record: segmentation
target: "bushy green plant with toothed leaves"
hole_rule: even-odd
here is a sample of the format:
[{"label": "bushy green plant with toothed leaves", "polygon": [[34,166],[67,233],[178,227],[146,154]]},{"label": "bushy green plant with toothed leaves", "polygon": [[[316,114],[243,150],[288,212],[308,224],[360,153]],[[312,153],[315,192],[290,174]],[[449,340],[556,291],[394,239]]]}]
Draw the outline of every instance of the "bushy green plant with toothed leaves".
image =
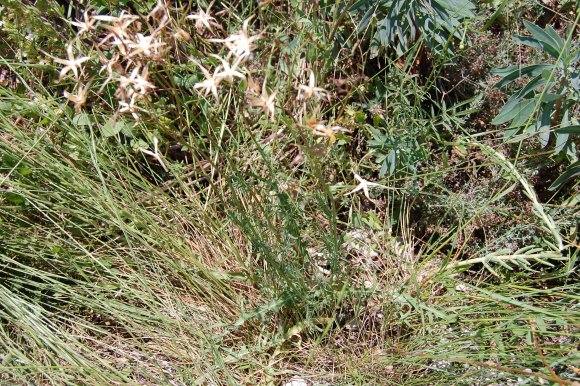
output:
[{"label": "bushy green plant with toothed leaves", "polygon": [[[531,36],[513,36],[514,41],[544,51],[551,63],[516,65],[494,70],[494,74],[498,75],[502,78],[494,87],[513,93],[492,123],[498,125],[506,124],[505,140],[509,140],[519,134],[536,135],[544,147],[554,143],[556,154],[565,151],[571,156],[575,158],[575,150],[571,137],[578,134],[580,127],[574,112],[580,97],[580,73],[577,67],[580,56],[580,51],[572,39],[576,24],[570,25],[563,39],[549,24],[543,29],[528,21],[523,22]],[[507,91],[507,86],[516,82],[519,83],[527,79],[522,87]]]}]

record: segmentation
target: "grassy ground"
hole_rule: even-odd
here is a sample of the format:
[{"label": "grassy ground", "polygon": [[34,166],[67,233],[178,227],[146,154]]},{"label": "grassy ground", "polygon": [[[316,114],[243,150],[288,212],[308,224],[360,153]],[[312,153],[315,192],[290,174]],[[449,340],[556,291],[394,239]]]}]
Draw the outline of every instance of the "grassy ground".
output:
[{"label": "grassy ground", "polygon": [[[571,51],[578,53],[576,5],[572,2],[483,2],[456,17],[453,31],[429,30],[389,38],[379,35],[383,9],[368,1],[242,1],[222,2],[86,1],[84,6],[67,6],[51,0],[33,2],[8,0],[0,6],[0,378],[1,384],[236,384],[313,385],[381,384],[404,385],[574,385],[580,382],[578,280],[578,179],[573,176],[555,189],[551,185],[576,161],[578,97],[573,88],[548,118],[548,144],[530,130],[532,117],[512,139],[505,137],[507,123],[493,124],[512,91],[492,88],[499,79],[495,67],[559,62],[510,38],[512,34],[529,35],[521,20],[555,28]],[[564,127],[561,118],[573,128],[565,149],[560,151],[558,139]],[[544,102],[541,98],[532,113],[539,114]],[[572,67],[561,84],[576,76]]]}]

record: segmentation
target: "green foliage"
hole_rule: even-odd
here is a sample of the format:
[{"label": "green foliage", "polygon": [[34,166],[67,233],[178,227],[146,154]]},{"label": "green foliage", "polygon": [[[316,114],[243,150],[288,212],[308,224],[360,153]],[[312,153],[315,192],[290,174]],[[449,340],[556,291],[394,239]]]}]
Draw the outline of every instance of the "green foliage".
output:
[{"label": "green foliage", "polygon": [[434,54],[451,53],[451,41],[453,37],[465,41],[465,36],[461,29],[461,25],[466,21],[474,16],[475,5],[469,0],[454,0],[450,1],[436,0],[382,0],[378,1],[358,0],[348,11],[360,15],[359,32],[367,33],[370,28],[373,34],[370,43],[372,56],[377,56],[380,52],[389,47],[393,48],[398,56],[402,56],[418,38],[422,37]]},{"label": "green foliage", "polygon": [[[301,1],[175,2],[147,0],[91,0],[89,12],[70,4],[63,17],[95,22],[57,29],[59,39],[38,40],[29,46],[52,56],[26,59],[0,53],[0,381],[11,384],[286,384],[298,376],[314,384],[478,384],[483,380],[503,384],[516,375],[527,381],[575,382],[578,284],[574,280],[577,257],[577,200],[564,188],[549,199],[530,165],[512,159],[506,145],[487,141],[489,118],[472,110],[483,97],[467,93],[463,87],[476,81],[463,72],[456,91],[444,88],[455,79],[449,54],[454,37],[465,40],[461,25],[474,15],[469,1]],[[13,3],[13,10],[2,14],[10,33],[2,35],[3,50],[20,50],[19,33],[36,24],[61,25],[62,8],[46,11],[53,0]],[[349,16],[366,14],[373,7],[383,24],[373,49],[349,29]],[[426,43],[439,54],[435,71],[422,74],[416,62]],[[388,47],[407,55],[403,64],[388,55],[376,61],[368,58]],[[91,58],[57,79],[69,56]],[[569,125],[554,132],[575,136],[579,126]],[[5,71],[20,79],[21,88],[4,81]],[[243,75],[230,79],[223,73],[231,65]],[[378,27],[371,15],[366,31],[372,36]],[[563,177],[572,179],[577,173],[576,163]],[[379,35],[388,30],[389,37],[381,47]],[[248,48],[248,56],[233,58]]]},{"label": "green foliage", "polygon": [[59,12],[58,8],[53,0],[43,1],[39,1],[33,6],[19,0],[5,0],[0,5],[0,56],[7,58],[17,57],[18,59],[29,60],[39,55],[38,46],[41,40],[46,47],[59,44],[62,33],[54,21],[59,16]]},{"label": "green foliage", "polygon": [[[574,143],[569,139],[578,132],[569,130],[578,124],[577,119],[573,114],[574,108],[580,99],[580,71],[576,68],[580,55],[580,51],[574,44],[572,37],[576,28],[575,23],[568,28],[566,39],[560,37],[549,24],[544,30],[525,20],[524,25],[532,36],[513,36],[516,42],[541,50],[551,59],[552,63],[517,65],[495,70],[494,74],[502,78],[494,87],[502,89],[515,82],[521,87],[514,89],[508,101],[492,122],[495,126],[507,123],[505,138],[510,139],[522,131],[526,134],[537,135],[543,147],[547,147],[552,137],[556,152],[566,151],[571,155],[575,154]],[[527,80],[525,85],[520,84]]]},{"label": "green foliage", "polygon": [[107,12],[113,13],[117,13],[124,10],[131,9],[145,15],[157,4],[157,0],[90,0],[92,6],[98,9],[101,9]]},{"label": "green foliage", "polygon": [[372,124],[364,125],[370,136],[367,145],[379,168],[379,177],[386,175],[392,176],[397,173],[401,175],[416,173],[418,164],[428,158],[428,143],[434,136],[430,121],[435,121],[433,112],[427,113],[423,106],[427,96],[424,88],[420,86],[418,77],[411,75],[410,70],[412,61],[408,60],[403,69],[393,66],[389,67],[386,72],[375,79],[373,86],[376,96],[366,104],[372,119]]},{"label": "green foliage", "polygon": [[372,139],[368,140],[368,145],[373,153],[377,163],[380,167],[379,176],[383,177],[386,173],[390,176],[394,174],[396,170],[402,171],[413,174],[417,172],[416,164],[426,158],[426,151],[412,131],[400,131],[394,130],[391,133],[377,129],[369,128],[372,134]]}]

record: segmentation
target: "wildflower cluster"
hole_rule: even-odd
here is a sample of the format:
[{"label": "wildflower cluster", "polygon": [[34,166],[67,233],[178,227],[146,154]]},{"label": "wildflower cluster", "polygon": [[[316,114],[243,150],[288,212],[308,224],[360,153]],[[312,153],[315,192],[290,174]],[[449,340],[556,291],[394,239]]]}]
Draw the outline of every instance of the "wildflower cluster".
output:
[{"label": "wildflower cluster", "polygon": [[[171,13],[165,0],[158,0],[156,6],[144,17],[122,12],[117,16],[93,14],[90,8],[85,11],[81,20],[68,22],[77,29],[76,37],[68,44],[65,59],[46,54],[62,66],[58,80],[73,79],[74,91],[66,90],[64,95],[77,112],[81,112],[92,91],[97,97],[105,90],[116,99],[116,115],[131,115],[137,122],[152,108],[152,98],[160,90],[153,80],[162,81],[160,77],[155,76],[157,67],[169,63],[168,59],[185,58],[202,72],[203,78],[193,85],[193,89],[206,97],[210,95],[219,103],[220,91],[224,84],[234,84],[240,81],[245,82],[246,107],[260,111],[271,122],[275,122],[277,90],[269,89],[266,76],[260,84],[254,81],[250,68],[260,68],[254,61],[257,42],[264,38],[264,31],[254,34],[250,32],[250,23],[253,17],[244,20],[241,29],[223,38],[215,35],[224,30],[212,12],[211,7],[186,16],[184,20],[194,22],[189,33],[181,28]],[[315,72],[303,62],[302,73],[307,74],[306,84],[296,84],[293,115],[298,123],[311,130],[313,135],[328,138],[330,143],[334,142],[337,134],[349,132],[344,127],[334,124],[328,124],[319,118],[320,103],[331,101],[330,92],[317,85]],[[184,46],[178,43],[193,40],[190,33],[194,33],[204,42],[222,44],[225,54],[179,55]],[[313,107],[310,118],[306,118],[307,110]],[[93,91],[92,85],[97,85]]]},{"label": "wildflower cluster", "polygon": [[[271,121],[274,121],[276,92],[268,93],[266,86],[267,83],[265,78],[260,95],[257,91],[252,78],[247,69],[240,66],[253,58],[253,53],[256,48],[255,42],[263,37],[263,32],[253,36],[248,32],[248,28],[251,17],[243,22],[242,29],[226,38],[222,39],[214,38],[207,41],[217,43],[223,43],[229,52],[224,59],[216,54],[209,55],[217,60],[221,63],[214,69],[213,74],[198,62],[194,60],[206,78],[194,85],[194,89],[201,89],[206,96],[212,93],[217,102],[219,99],[218,87],[224,81],[227,83],[233,83],[236,78],[248,81],[247,94],[249,106],[260,108]],[[196,28],[204,27],[211,28],[211,23],[213,18],[209,16],[208,12],[200,12],[200,14],[187,16],[188,18],[196,20]]]},{"label": "wildflower cluster", "polygon": [[[191,39],[188,33],[177,27],[164,0],[160,0],[147,16],[131,15],[124,12],[117,16],[91,14],[90,8],[83,13],[83,20],[68,22],[77,29],[76,37],[68,44],[66,60],[47,54],[55,62],[64,66],[58,75],[61,81],[71,73],[74,77],[75,92],[65,91],[64,96],[74,105],[75,111],[80,112],[87,100],[91,85],[97,82],[97,74],[105,77],[101,82],[97,94],[102,92],[106,86],[112,84],[116,86],[114,96],[118,103],[117,114],[131,114],[136,120],[140,118],[140,112],[147,110],[139,105],[147,103],[148,97],[157,89],[150,79],[150,66],[164,61],[167,53],[171,48],[170,41]],[[95,63],[87,73],[84,66]],[[82,53],[83,49],[87,51],[86,55]]]},{"label": "wildflower cluster", "polygon": [[262,33],[251,37],[248,32],[248,24],[251,19],[250,17],[249,19],[245,20],[241,30],[225,39],[212,39],[209,41],[218,42],[223,42],[230,52],[228,58],[232,56],[236,57],[240,61],[244,62],[252,57],[252,51],[256,48],[254,42],[262,38]]}]

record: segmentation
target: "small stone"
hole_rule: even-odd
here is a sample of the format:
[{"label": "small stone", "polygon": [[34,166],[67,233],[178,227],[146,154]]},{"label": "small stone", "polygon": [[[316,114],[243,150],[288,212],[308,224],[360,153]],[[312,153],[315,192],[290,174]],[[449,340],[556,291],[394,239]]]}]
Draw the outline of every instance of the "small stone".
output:
[{"label": "small stone", "polygon": [[305,380],[298,378],[294,379],[293,379],[283,385],[284,386],[308,386],[308,384]]},{"label": "small stone", "polygon": [[462,292],[467,292],[471,291],[471,288],[462,283],[459,283],[455,288],[457,291]]}]

